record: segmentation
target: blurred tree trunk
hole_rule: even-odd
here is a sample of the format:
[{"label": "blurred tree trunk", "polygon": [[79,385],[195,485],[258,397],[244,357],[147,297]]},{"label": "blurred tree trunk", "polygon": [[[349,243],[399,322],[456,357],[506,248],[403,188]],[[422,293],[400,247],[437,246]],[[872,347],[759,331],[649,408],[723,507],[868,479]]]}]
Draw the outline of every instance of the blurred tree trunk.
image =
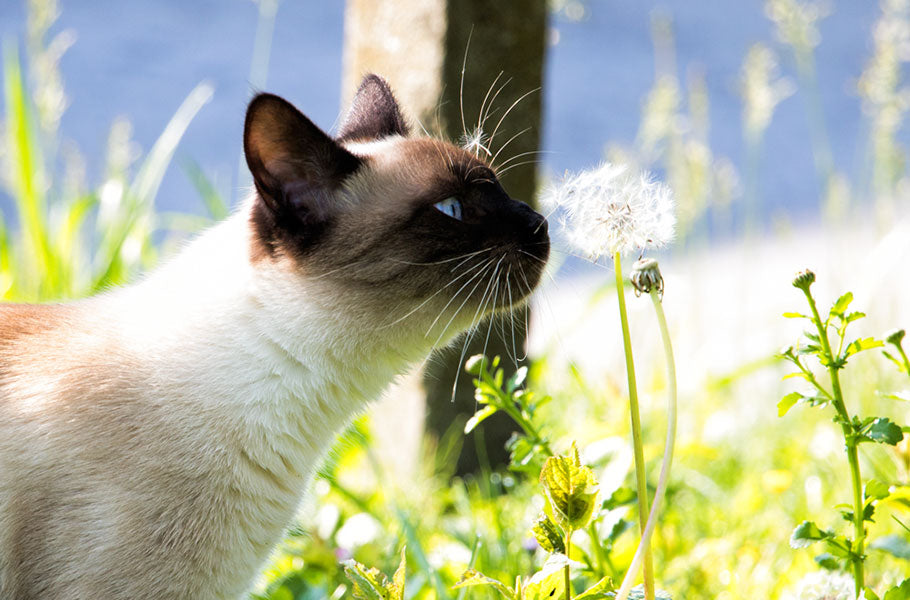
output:
[{"label": "blurred tree trunk", "polygon": [[[492,143],[485,137],[482,143],[494,156],[505,143],[509,144],[496,159],[503,186],[512,197],[531,203],[536,191],[536,153],[539,147],[541,115],[541,86],[546,34],[547,0],[517,0],[503,3],[483,0],[348,0],[346,11],[343,90],[345,102],[349,101],[364,74],[374,72],[387,78],[404,109],[422,127],[457,143],[480,126],[487,137],[499,126]],[[452,403],[452,392],[464,345],[463,341],[438,354],[428,363],[423,380],[426,393],[426,426],[440,439],[449,430],[460,437],[464,422],[476,409],[470,375],[461,373]],[[515,427],[505,415],[496,415],[479,428],[479,439],[468,435],[457,466],[458,474],[477,470],[487,459],[493,467],[507,462],[506,442]],[[515,320],[495,321],[480,328],[469,343],[464,358],[482,351],[490,327],[487,355],[501,355],[507,376],[517,367],[513,351],[512,328],[514,323],[518,360],[524,356],[526,309],[516,311]],[[488,119],[480,124],[481,108]]]}]

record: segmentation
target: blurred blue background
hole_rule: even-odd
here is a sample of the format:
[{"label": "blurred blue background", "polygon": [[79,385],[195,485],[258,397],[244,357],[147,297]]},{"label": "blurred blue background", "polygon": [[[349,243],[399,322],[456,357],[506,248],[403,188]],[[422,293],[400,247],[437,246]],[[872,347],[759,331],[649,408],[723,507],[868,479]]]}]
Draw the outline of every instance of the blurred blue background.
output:
[{"label": "blurred blue background", "polygon": [[[70,104],[61,121],[62,136],[75,141],[86,157],[89,181],[99,181],[108,129],[115,115],[124,115],[133,123],[135,140],[147,151],[187,93],[204,78],[214,84],[215,96],[190,125],[156,199],[159,209],[201,212],[199,197],[178,165],[185,156],[199,163],[225,197],[235,200],[243,193],[237,176],[244,106],[254,91],[249,78],[259,8],[249,0],[167,0],[126,4],[115,0],[61,1],[61,16],[50,33],[71,29],[79,37],[63,57],[60,66]],[[777,41],[762,1],[687,1],[593,0],[553,13],[544,89],[544,169],[551,174],[588,167],[603,158],[607,143],[631,144],[638,133],[643,102],[654,81],[654,47],[651,29],[655,11],[672,19],[677,72],[684,87],[688,72],[702,72],[710,98],[710,145],[716,156],[727,156],[741,173],[746,156],[741,123],[740,68],[750,45],[761,40],[779,51],[782,74],[795,79],[794,68]],[[344,2],[284,2],[278,5],[265,89],[288,97],[323,128],[332,128],[340,111]],[[822,41],[816,49],[818,86],[835,168],[851,176],[861,171],[864,130],[856,83],[872,48],[870,30],[880,10],[875,2],[842,1],[829,4],[830,14],[818,23]],[[816,218],[820,192],[814,171],[803,91],[798,85],[794,94],[781,102],[765,135],[759,194],[765,216],[786,213],[793,222]],[[22,42],[25,29],[25,6],[22,0],[0,0],[0,38]]]}]

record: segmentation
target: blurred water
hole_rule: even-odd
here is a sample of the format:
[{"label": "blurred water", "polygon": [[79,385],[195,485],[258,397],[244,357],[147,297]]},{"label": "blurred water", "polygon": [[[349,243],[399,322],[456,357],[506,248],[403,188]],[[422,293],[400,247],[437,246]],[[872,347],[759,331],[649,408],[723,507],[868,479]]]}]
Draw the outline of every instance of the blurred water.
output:
[{"label": "blurred water", "polygon": [[[238,195],[237,173],[244,106],[253,91],[248,81],[258,8],[248,0],[165,0],[137,3],[103,0],[80,2],[62,0],[62,15],[54,30],[74,29],[79,39],[63,58],[62,69],[71,104],[61,123],[65,137],[75,141],[87,156],[91,181],[99,180],[108,128],[115,115],[126,115],[133,122],[135,139],[147,151],[188,91],[203,78],[215,83],[215,97],[191,124],[158,196],[161,209],[201,212],[201,201],[178,166],[182,157],[192,157],[232,198]],[[711,143],[716,154],[728,156],[742,170],[744,151],[740,123],[741,101],[737,92],[739,69],[749,45],[758,41],[773,42],[773,30],[758,0],[663,0],[589,0],[587,18],[577,23],[556,16],[551,25],[559,42],[550,47],[545,81],[544,168],[554,173],[590,166],[602,157],[607,141],[630,143],[637,133],[641,104],[654,78],[650,15],[657,6],[674,18],[678,70],[682,79],[693,65],[704,72],[711,100]],[[267,89],[290,98],[319,125],[331,129],[339,112],[343,1],[310,2],[285,0],[280,6],[273,41]],[[878,10],[875,2],[832,1],[832,14],[821,22],[822,43],[817,52],[820,88],[836,165],[850,174],[858,172],[862,125],[859,100],[852,90],[871,48],[870,29]],[[804,99],[798,93],[781,104],[767,134],[761,189],[767,215],[785,210],[798,222],[816,213],[819,193],[810,150]],[[24,37],[23,0],[0,0],[0,38]],[[785,62],[783,71],[792,76],[792,67]],[[0,206],[8,206],[8,198],[0,197]]]}]

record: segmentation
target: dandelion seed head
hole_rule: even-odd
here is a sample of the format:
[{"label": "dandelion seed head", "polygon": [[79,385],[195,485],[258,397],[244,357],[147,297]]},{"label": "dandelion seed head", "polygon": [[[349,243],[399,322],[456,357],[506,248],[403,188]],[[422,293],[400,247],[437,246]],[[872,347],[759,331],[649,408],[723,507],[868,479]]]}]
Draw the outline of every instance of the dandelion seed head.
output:
[{"label": "dandelion seed head", "polygon": [[674,205],[671,190],[664,184],[654,181],[649,173],[633,174],[625,166],[605,163],[594,169],[568,175],[562,183],[551,190],[544,200],[553,208],[563,208],[562,222],[572,245],[595,260],[605,254],[626,254],[652,247],[661,247],[672,240],[675,226]]},{"label": "dandelion seed head", "polygon": [[802,578],[795,586],[795,592],[788,596],[794,600],[854,600],[855,596],[853,577],[847,574],[828,571],[818,571],[809,574]]},{"label": "dandelion seed head", "polygon": [[486,145],[488,142],[488,137],[480,127],[476,127],[472,132],[464,134],[461,139],[461,147],[465,150],[477,156],[482,152],[488,156],[493,155]]}]

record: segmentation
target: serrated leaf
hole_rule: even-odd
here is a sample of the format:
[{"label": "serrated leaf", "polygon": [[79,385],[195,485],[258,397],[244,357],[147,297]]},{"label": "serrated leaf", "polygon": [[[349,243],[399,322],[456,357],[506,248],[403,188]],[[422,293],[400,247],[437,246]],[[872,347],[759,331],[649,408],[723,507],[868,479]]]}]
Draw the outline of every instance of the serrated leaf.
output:
[{"label": "serrated leaf", "polygon": [[803,548],[823,539],[831,538],[833,534],[829,532],[820,529],[812,521],[804,521],[795,528],[791,535],[789,544],[793,548]]},{"label": "serrated leaf", "polygon": [[850,323],[865,317],[867,315],[860,311],[854,311],[847,315],[845,319],[848,323]]},{"label": "serrated leaf", "polygon": [[466,434],[470,433],[475,428],[486,419],[499,411],[497,407],[488,405],[478,411],[469,419],[465,425],[464,432]]},{"label": "serrated leaf", "polygon": [[461,580],[452,587],[457,588],[461,588],[477,586],[489,586],[498,591],[501,596],[507,600],[516,600],[516,593],[509,587],[498,580],[489,577],[473,569],[468,569],[462,576]]},{"label": "serrated leaf", "polygon": [[778,417],[782,417],[798,402],[803,398],[803,395],[797,392],[792,392],[785,395],[777,404],[778,412]]},{"label": "serrated leaf", "polygon": [[387,588],[388,579],[382,572],[375,568],[368,569],[363,565],[351,559],[343,562],[345,575],[352,582],[352,595],[355,600],[393,600]]},{"label": "serrated leaf", "polygon": [[902,428],[886,418],[876,418],[868,432],[866,433],[866,437],[872,441],[879,443],[891,445],[895,445],[903,439],[903,433]]},{"label": "serrated leaf", "polygon": [[540,475],[540,483],[547,503],[548,513],[556,523],[565,529],[578,530],[584,528],[590,520],[597,502],[598,484],[591,469],[581,464],[577,449],[573,443],[569,455],[549,457],[546,461]]},{"label": "serrated leaf", "polygon": [[877,539],[870,543],[869,548],[884,551],[900,559],[910,560],[910,541],[905,537],[896,534],[892,534]]},{"label": "serrated leaf", "polygon": [[883,600],[910,600],[910,579],[904,579],[899,586],[894,586],[885,593]]},{"label": "serrated leaf", "polygon": [[541,547],[548,552],[565,554],[565,547],[563,539],[563,533],[559,528],[548,516],[544,514],[539,517],[532,528],[532,532]]},{"label": "serrated leaf", "polygon": [[882,342],[871,337],[863,338],[855,340],[848,345],[844,352],[844,358],[848,358],[853,355],[863,351],[883,346]]},{"label": "serrated leaf", "polygon": [[843,315],[853,299],[853,293],[848,291],[837,299],[828,314],[832,316],[839,315]]}]

